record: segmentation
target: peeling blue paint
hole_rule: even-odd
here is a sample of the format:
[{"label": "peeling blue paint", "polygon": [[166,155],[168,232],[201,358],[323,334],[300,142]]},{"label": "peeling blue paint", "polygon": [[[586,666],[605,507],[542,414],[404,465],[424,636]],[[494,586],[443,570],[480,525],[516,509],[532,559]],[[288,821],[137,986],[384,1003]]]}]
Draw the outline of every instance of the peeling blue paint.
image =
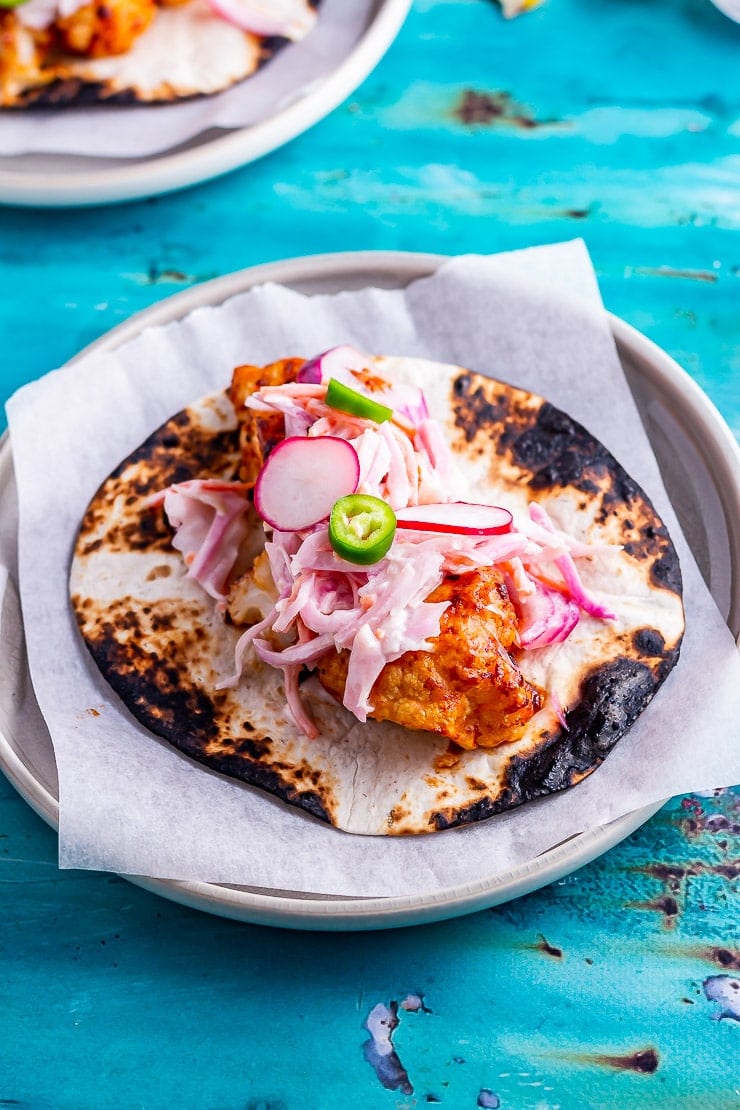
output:
[{"label": "peeling blue paint", "polygon": [[713,1020],[729,1019],[740,1022],[740,978],[724,975],[717,975],[706,978],[703,983],[703,988],[706,998],[710,1001],[718,1004],[719,1010],[711,1015]]},{"label": "peeling blue paint", "polygon": [[477,1098],[476,1105],[484,1110],[498,1110],[501,1104],[497,1095],[486,1087],[480,1090]]},{"label": "peeling blue paint", "polygon": [[413,1094],[413,1089],[408,1074],[392,1044],[392,1036],[399,1023],[397,1015],[399,1005],[392,1001],[389,1006],[379,1003],[374,1006],[366,1018],[364,1026],[370,1034],[370,1039],[363,1045],[363,1054],[366,1061],[371,1065],[383,1087],[389,1090],[399,1090],[405,1094]]}]

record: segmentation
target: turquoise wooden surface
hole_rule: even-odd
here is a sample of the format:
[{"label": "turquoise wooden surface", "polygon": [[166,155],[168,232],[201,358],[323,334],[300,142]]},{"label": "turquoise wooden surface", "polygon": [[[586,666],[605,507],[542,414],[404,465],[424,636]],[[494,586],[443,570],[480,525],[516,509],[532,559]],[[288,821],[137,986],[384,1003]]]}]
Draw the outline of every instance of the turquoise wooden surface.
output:
[{"label": "turquoise wooden surface", "polygon": [[[423,1106],[528,1108],[645,1107],[727,1108],[740,1105],[739,790],[676,800],[607,856],[558,884],[507,906],[427,928],[353,936],[296,934],[234,924],[166,903],[113,876],[57,870],[55,838],[3,779],[0,789],[0,880],[5,895],[0,930],[1,1035],[0,1104],[39,1108],[209,1108],[221,1110]],[[661,4],[556,0],[509,24],[489,0],[418,0],[396,44],[364,85],[334,114],[288,147],[216,182],[156,200],[98,210],[50,212],[0,209],[0,369],[3,395],[58,364],[131,313],[197,281],[265,260],[334,250],[492,251],[583,235],[591,251],[607,307],[650,335],[690,371],[739,433],[740,205],[740,31],[704,0],[665,0]],[[375,1071],[368,1029],[398,1003],[390,1065]]]}]

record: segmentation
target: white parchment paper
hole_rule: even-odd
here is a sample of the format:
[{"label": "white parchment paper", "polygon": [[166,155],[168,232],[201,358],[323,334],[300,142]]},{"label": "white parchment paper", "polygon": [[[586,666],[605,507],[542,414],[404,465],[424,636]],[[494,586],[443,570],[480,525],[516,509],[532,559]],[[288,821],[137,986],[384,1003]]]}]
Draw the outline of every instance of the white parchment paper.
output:
[{"label": "white parchment paper", "polygon": [[[585,247],[579,242],[491,257],[459,258],[402,292],[373,289],[310,298],[277,286],[259,287],[216,308],[201,308],[182,321],[146,331],[113,354],[91,355],[20,390],[7,405],[21,507],[19,549],[22,604],[34,687],[54,742],[60,780],[61,865],[346,895],[395,895],[433,892],[516,866],[569,836],[676,793],[740,782],[740,663],[735,647],[679,530],[621,369]],[[489,373],[543,394],[589,428],[620,458],[653,499],[680,549],[688,626],[680,663],[651,704],[597,772],[576,788],[474,827],[414,838],[367,838],[336,832],[249,788],[206,771],[146,733],[122,708],[86,656],[67,603],[67,575],[75,533],[89,499],[112,468],[170,415],[198,396],[225,385],[235,364],[315,352],[346,341],[369,351],[430,357]]]},{"label": "white parchment paper", "polygon": [[319,21],[304,40],[284,47],[265,67],[252,77],[223,93],[178,104],[129,107],[106,105],[94,107],[0,113],[0,157],[32,153],[54,153],[105,158],[139,158],[172,149],[214,128],[233,129],[253,126],[305,96],[345,60],[357,44],[370,23],[377,4],[374,0],[322,0]]}]

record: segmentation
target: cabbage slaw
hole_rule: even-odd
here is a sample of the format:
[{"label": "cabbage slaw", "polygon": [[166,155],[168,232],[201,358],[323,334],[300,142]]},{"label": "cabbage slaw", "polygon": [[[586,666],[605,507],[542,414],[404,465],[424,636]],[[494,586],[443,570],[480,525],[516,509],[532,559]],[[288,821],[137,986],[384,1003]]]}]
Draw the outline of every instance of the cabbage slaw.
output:
[{"label": "cabbage slaw", "polygon": [[[266,524],[265,553],[277,598],[269,614],[241,634],[236,646],[234,673],[217,684],[219,689],[238,685],[250,647],[263,663],[283,670],[287,705],[298,727],[310,738],[319,734],[301,699],[297,677],[303,668],[313,669],[322,656],[333,651],[349,652],[343,705],[363,723],[372,712],[372,687],[386,664],[411,651],[432,651],[448,602],[433,603],[426,600],[444,578],[484,567],[500,568],[518,616],[518,642],[521,650],[533,650],[565,641],[584,613],[608,621],[616,615],[585,590],[574,561],[595,551],[557,529],[542,506],[532,502],[528,516],[515,516],[510,530],[495,536],[399,528],[385,557],[368,567],[346,561],[331,547],[326,519],[303,530],[283,530]],[[300,380],[256,390],[244,404],[257,412],[283,414],[286,436],[339,437],[353,445],[359,461],[357,492],[382,499],[394,510],[456,501],[462,483],[441,426],[429,417],[422,391],[403,385],[404,417],[379,423],[334,409],[326,401],[326,384],[316,380]],[[194,480],[171,487],[158,497],[175,531],[174,545],[182,552],[190,574],[223,606],[249,504],[248,491],[237,483]],[[392,397],[396,388],[387,382],[383,398]],[[317,359],[306,364],[315,378]]]}]

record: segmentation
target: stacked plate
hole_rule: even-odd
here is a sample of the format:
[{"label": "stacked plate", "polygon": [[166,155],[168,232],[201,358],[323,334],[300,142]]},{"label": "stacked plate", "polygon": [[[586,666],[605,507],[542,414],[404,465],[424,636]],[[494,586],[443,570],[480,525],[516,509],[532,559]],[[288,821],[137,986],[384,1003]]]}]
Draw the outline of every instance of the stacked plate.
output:
[{"label": "stacked plate", "polygon": [[[411,0],[368,0],[364,27],[353,49],[322,79],[299,92],[254,125],[233,130],[209,129],[179,147],[147,158],[106,158],[45,153],[0,156],[0,203],[37,207],[53,207],[100,204],[161,194],[211,179],[255,160],[288,142],[325,117],[359,86],[383,56],[395,38],[410,8]],[[137,109],[141,112],[158,111],[157,106]],[[302,42],[290,48],[301,51]]]}]

